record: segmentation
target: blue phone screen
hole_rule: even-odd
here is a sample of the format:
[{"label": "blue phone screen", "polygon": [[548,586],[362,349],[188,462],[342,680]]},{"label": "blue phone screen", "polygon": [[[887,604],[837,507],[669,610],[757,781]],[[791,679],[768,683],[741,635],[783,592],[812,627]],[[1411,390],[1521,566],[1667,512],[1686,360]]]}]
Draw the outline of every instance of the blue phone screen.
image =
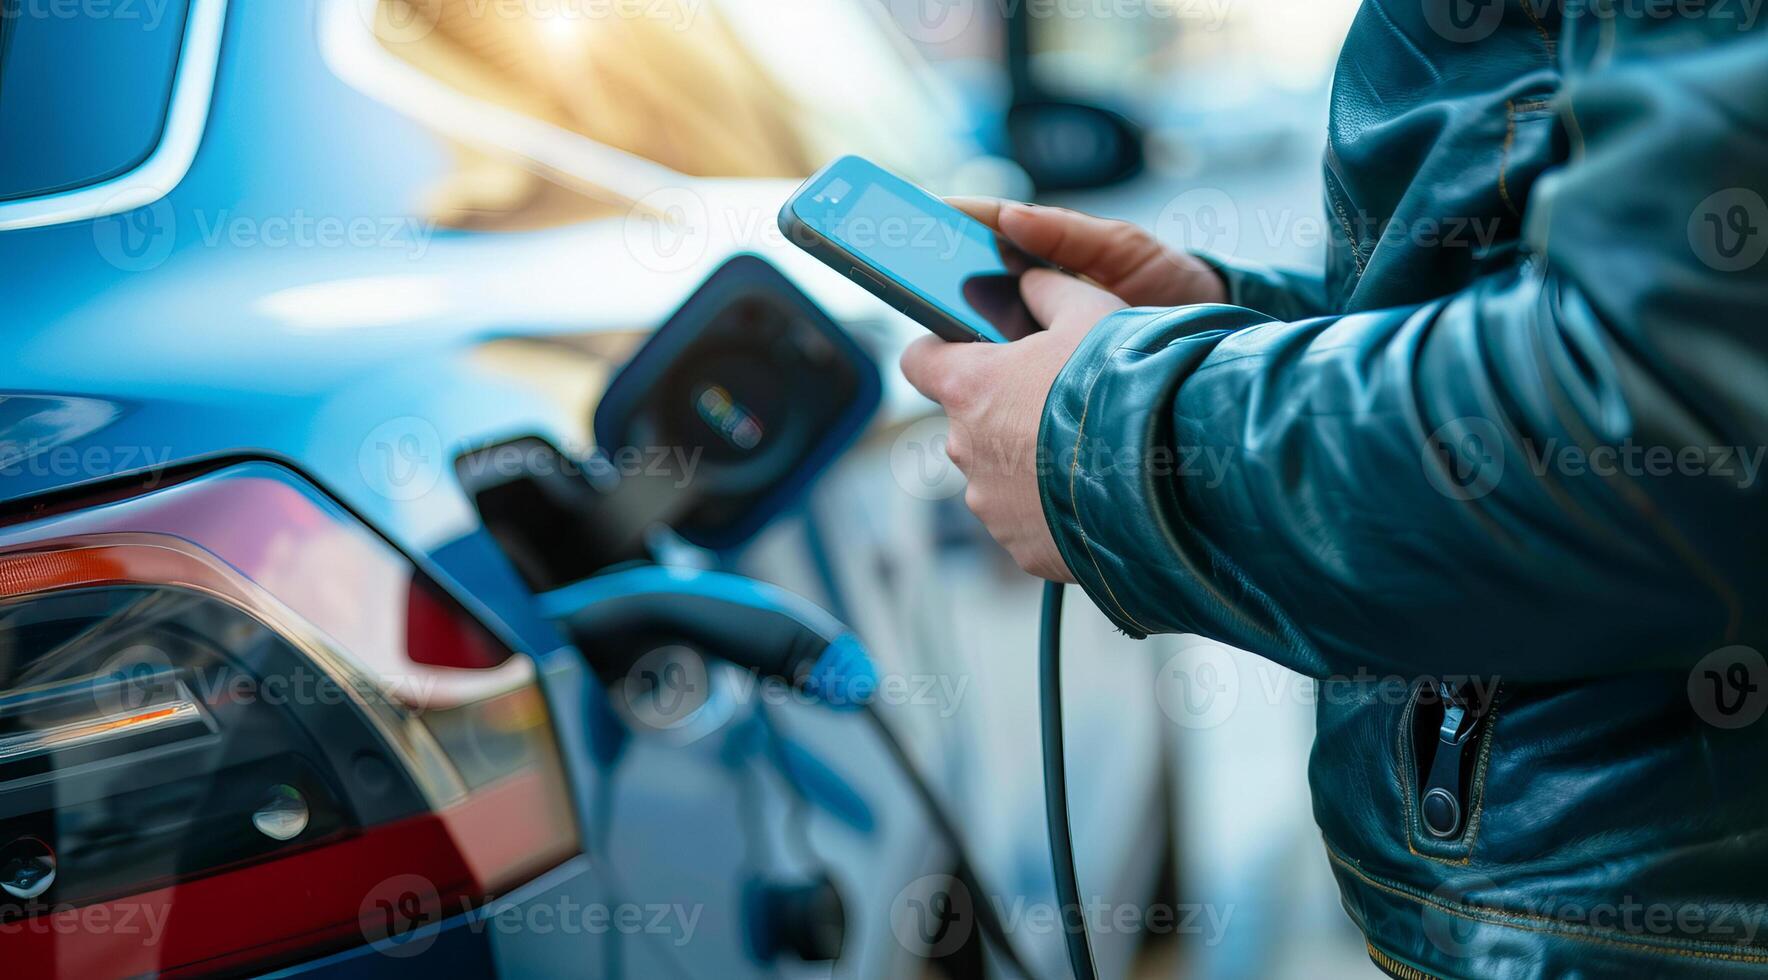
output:
[{"label": "blue phone screen", "polygon": [[799,203],[799,217],[836,242],[990,340],[1009,343],[1039,329],[1019,294],[1019,276],[1039,263],[982,224],[900,179],[867,165],[864,173],[837,167]]}]

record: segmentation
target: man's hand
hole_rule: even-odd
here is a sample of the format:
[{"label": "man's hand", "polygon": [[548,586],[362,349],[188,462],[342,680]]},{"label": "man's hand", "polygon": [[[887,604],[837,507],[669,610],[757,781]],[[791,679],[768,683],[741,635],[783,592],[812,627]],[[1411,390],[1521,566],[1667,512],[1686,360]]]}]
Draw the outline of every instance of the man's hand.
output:
[{"label": "man's hand", "polygon": [[901,369],[914,387],[944,407],[951,423],[946,453],[969,480],[964,501],[1025,571],[1047,580],[1075,581],[1057,549],[1042,510],[1038,481],[1037,437],[1045,399],[1057,375],[1088,330],[1106,316],[1127,306],[1121,299],[1078,278],[1038,268],[1023,276],[1021,290],[1034,316],[1049,329],[1009,344],[951,343],[932,336],[920,338],[903,354]]},{"label": "man's hand", "polygon": [[1038,435],[1044,404],[1052,384],[1085,333],[1106,316],[1129,305],[1169,306],[1227,301],[1225,285],[1214,269],[1195,257],[1168,249],[1144,229],[1071,211],[981,198],[956,198],[948,201],[1027,251],[1085,278],[1036,269],[1023,276],[1021,289],[1030,311],[1046,331],[1009,344],[949,343],[930,336],[911,345],[902,358],[903,373],[918,390],[944,407],[952,424],[947,446],[949,458],[969,478],[965,502],[1026,572],[1050,580],[1073,582],[1043,516],[1038,481]]}]

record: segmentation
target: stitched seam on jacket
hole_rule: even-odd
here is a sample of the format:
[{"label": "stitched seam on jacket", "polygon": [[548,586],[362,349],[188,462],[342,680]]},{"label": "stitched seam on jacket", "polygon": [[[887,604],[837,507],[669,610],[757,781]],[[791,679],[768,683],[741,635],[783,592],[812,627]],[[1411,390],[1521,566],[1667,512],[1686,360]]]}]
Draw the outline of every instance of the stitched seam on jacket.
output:
[{"label": "stitched seam on jacket", "polygon": [[1079,500],[1076,489],[1082,441],[1094,391],[1105,372],[1105,364],[1121,350],[1120,346],[1107,355],[1089,383],[1078,422],[1069,478],[1069,498],[1077,532],[1106,594],[1118,611],[1127,621],[1146,634],[1154,632],[1135,619],[1123,606],[1114,593],[1092,547],[1079,510]]},{"label": "stitched seam on jacket", "polygon": [[1534,26],[1542,41],[1549,64],[1556,55],[1556,43],[1536,13],[1532,0],[1519,0],[1519,4]]},{"label": "stitched seam on jacket", "polygon": [[[1498,177],[1498,189],[1503,202],[1513,215],[1520,217],[1520,213],[1508,190],[1507,172],[1516,137],[1516,108],[1513,100],[1506,100],[1506,132],[1501,148]],[[1531,0],[1521,0],[1526,7]]]},{"label": "stitched seam on jacket", "polygon": [[[1686,945],[1689,941],[1667,937],[1668,947],[1610,931],[1578,931],[1565,928],[1550,917],[1532,913],[1467,905],[1420,893],[1410,887],[1373,876],[1339,853],[1330,842],[1325,842],[1329,860],[1344,869],[1365,884],[1378,890],[1452,916],[1474,922],[1618,948],[1630,952],[1659,955],[1667,958],[1692,957],[1733,962],[1768,963],[1768,952],[1732,951]],[[1517,919],[1531,920],[1542,925],[1513,921]]]},{"label": "stitched seam on jacket", "polygon": [[[1082,414],[1077,426],[1074,457],[1071,463],[1069,493],[1077,530],[1109,599],[1129,622],[1146,634],[1155,632],[1133,618],[1117,599],[1094,555],[1078,509],[1078,496],[1075,489],[1081,443],[1094,388],[1105,372],[1103,366],[1089,384]],[[1248,629],[1278,644],[1283,643],[1283,636],[1247,614],[1238,603],[1229,600],[1208,576],[1198,571],[1183,547],[1173,544],[1173,554],[1185,567],[1192,581],[1207,591],[1224,612],[1231,614]],[[1106,357],[1106,361],[1126,352],[1142,356],[1158,353],[1125,341],[1117,346]],[[1163,521],[1159,531],[1164,533],[1166,525]]]},{"label": "stitched seam on jacket", "polygon": [[1344,193],[1342,183],[1333,178],[1340,192],[1336,194],[1329,192],[1334,213],[1338,219],[1349,243],[1355,269],[1359,279],[1365,274],[1365,268],[1358,238],[1340,199]]}]

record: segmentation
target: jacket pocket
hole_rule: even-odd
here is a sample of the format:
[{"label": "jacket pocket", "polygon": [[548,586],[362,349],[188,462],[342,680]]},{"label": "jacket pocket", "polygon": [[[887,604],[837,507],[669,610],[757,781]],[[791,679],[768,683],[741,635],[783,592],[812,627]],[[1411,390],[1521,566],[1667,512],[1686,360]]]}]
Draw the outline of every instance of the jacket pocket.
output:
[{"label": "jacket pocket", "polygon": [[1492,744],[1492,733],[1499,700],[1499,688],[1495,681],[1435,678],[1418,681],[1401,716],[1397,738],[1406,838],[1412,854],[1464,864],[1469,860],[1476,841]]}]

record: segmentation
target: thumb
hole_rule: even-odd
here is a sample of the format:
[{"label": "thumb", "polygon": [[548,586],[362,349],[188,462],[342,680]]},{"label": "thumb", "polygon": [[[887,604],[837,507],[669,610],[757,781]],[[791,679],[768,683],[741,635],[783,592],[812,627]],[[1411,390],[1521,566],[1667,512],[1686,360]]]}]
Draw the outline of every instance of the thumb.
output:
[{"label": "thumb", "polygon": [[946,203],[995,231],[1000,232],[1000,218],[1003,208],[1009,203],[997,198],[953,196],[944,199]]},{"label": "thumb", "polygon": [[1128,304],[1113,294],[1073,276],[1047,269],[1032,269],[1021,278],[1021,291],[1027,305],[1036,320],[1051,331],[1088,330],[1109,314],[1127,308]]},{"label": "thumb", "polygon": [[903,375],[918,392],[943,406],[949,406],[950,400],[962,392],[964,381],[978,356],[993,344],[951,342],[929,335],[917,339],[901,354],[900,365]]}]

